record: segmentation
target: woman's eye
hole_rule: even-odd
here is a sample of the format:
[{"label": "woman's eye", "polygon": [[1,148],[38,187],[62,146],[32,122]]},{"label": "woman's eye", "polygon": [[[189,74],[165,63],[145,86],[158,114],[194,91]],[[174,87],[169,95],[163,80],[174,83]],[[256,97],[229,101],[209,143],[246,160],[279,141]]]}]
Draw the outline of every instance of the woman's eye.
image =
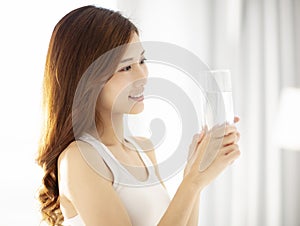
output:
[{"label": "woman's eye", "polygon": [[119,72],[125,71],[129,71],[131,69],[131,65],[124,67],[119,70]]},{"label": "woman's eye", "polygon": [[[117,72],[123,72],[130,71],[132,68],[132,66],[130,65],[127,66],[122,68]],[[142,58],[144,59],[141,59],[140,64],[144,64],[146,60],[146,58]]]},{"label": "woman's eye", "polygon": [[144,64],[147,59],[146,58],[142,58],[142,61],[141,59],[140,64]]}]

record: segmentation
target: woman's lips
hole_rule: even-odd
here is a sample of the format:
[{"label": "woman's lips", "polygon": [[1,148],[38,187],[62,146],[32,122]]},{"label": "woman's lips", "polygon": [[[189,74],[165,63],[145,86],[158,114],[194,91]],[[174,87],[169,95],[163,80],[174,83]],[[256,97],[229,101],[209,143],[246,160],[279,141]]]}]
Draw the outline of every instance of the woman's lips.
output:
[{"label": "woman's lips", "polygon": [[133,97],[129,96],[129,98],[135,101],[143,101],[144,99],[144,95],[142,95],[138,97]]}]

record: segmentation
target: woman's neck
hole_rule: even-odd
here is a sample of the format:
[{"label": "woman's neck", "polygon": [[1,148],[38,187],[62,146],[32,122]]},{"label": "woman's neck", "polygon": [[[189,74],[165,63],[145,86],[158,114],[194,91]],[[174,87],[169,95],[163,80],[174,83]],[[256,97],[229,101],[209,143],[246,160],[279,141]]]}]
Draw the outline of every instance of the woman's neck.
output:
[{"label": "woman's neck", "polygon": [[125,143],[124,138],[123,118],[123,114],[112,114],[109,113],[105,114],[101,114],[102,121],[101,124],[101,129],[99,124],[97,131],[98,134],[93,134],[100,138],[101,142],[107,146],[119,146]]}]

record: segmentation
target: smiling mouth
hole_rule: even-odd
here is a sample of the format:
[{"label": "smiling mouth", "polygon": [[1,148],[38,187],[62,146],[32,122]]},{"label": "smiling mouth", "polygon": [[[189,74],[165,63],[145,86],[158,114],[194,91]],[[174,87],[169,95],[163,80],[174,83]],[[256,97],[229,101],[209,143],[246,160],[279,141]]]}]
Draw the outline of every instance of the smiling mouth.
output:
[{"label": "smiling mouth", "polygon": [[133,100],[136,101],[141,101],[145,98],[144,97],[143,93],[139,93],[141,94],[133,95],[129,95],[128,97]]}]

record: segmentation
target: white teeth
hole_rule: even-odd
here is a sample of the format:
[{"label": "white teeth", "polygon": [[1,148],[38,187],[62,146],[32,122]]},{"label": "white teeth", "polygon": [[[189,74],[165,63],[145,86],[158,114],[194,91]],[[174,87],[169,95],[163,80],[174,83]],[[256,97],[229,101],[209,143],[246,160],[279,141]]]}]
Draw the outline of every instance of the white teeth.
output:
[{"label": "white teeth", "polygon": [[142,93],[135,95],[130,95],[130,97],[137,98],[142,96],[144,94]]}]

